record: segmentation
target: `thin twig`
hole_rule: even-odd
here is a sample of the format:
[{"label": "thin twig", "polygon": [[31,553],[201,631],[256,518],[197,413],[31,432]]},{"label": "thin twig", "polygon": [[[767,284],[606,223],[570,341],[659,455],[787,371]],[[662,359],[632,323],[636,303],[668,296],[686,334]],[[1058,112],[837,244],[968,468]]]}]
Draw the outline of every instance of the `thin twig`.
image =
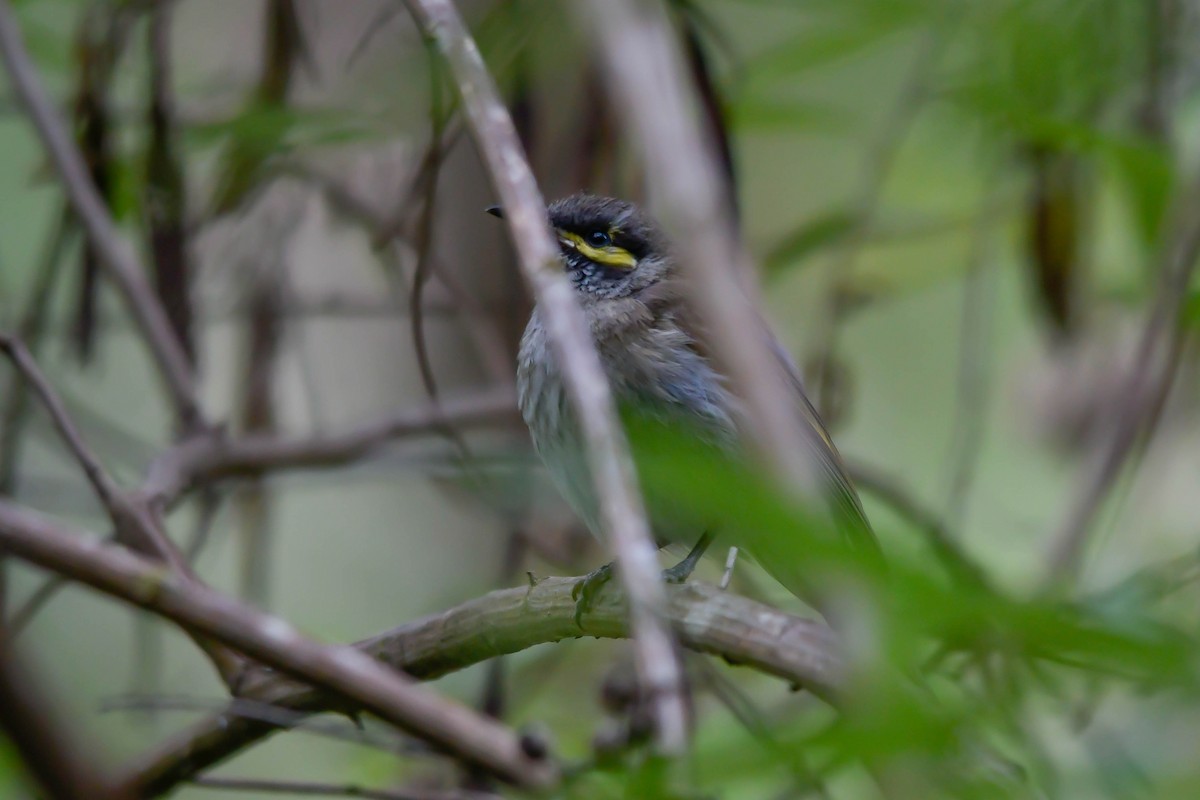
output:
[{"label": "thin twig", "polygon": [[103,265],[124,298],[161,373],[181,423],[187,428],[203,422],[194,379],[188,357],[155,293],[145,279],[146,272],[129,243],[119,233],[108,211],[88,176],[86,167],[59,114],[47,93],[23,43],[9,0],[0,0],[0,51],[14,91],[25,106],[60,177],[67,195]]},{"label": "thin twig", "polygon": [[721,578],[718,585],[720,589],[725,590],[728,588],[732,579],[733,572],[739,556],[739,548],[735,546],[729,548],[727,554]]},{"label": "thin twig", "polygon": [[[948,529],[959,529],[963,525],[968,498],[979,460],[985,433],[992,349],[991,344],[992,312],[997,294],[991,284],[992,237],[1000,191],[991,188],[983,200],[972,233],[971,251],[963,287],[959,340],[960,344],[956,402],[949,457],[946,523]],[[994,174],[990,182],[998,187],[1002,182]]]},{"label": "thin twig", "polygon": [[686,270],[685,290],[703,323],[699,332],[742,402],[741,424],[749,445],[784,483],[817,504],[824,498],[791,381],[773,350],[752,296],[750,258],[738,240],[712,135],[695,124],[695,91],[685,78],[684,60],[661,3],[626,0],[589,0],[575,4],[606,69],[611,97],[640,153],[646,172],[650,203],[676,248],[677,258]]},{"label": "thin twig", "polygon": [[639,681],[651,702],[657,745],[665,753],[682,753],[688,738],[688,715],[681,664],[663,614],[665,602],[655,547],[637,487],[627,442],[616,417],[613,397],[569,281],[561,271],[559,251],[549,231],[544,202],[522,153],[517,133],[476,46],[454,6],[447,0],[407,0],[406,5],[427,35],[434,37],[460,90],[465,116],[503,207],[522,272],[535,297],[550,339],[551,352],[563,369],[567,393],[581,423],[586,452],[600,502],[603,529],[616,558],[619,573],[630,598],[630,613]]},{"label": "thin twig", "polygon": [[338,721],[315,718],[310,714],[244,698],[203,698],[175,695],[143,695],[139,694],[109,698],[102,702],[100,712],[110,712],[151,710],[156,711],[219,712],[223,715],[261,721],[284,730],[300,732],[320,738],[372,747],[389,753],[405,755],[429,755],[435,752],[426,744],[410,737],[402,737],[389,729],[385,735],[375,735],[347,720]]},{"label": "thin twig", "polygon": [[[69,212],[64,207],[56,215],[38,271],[38,276],[15,333],[34,353],[38,349],[46,332],[54,292],[62,273],[63,255],[70,240]],[[18,470],[30,408],[28,383],[15,373],[6,383],[6,395],[0,408],[0,496],[14,496],[17,490]],[[4,556],[0,553],[0,620],[6,619],[8,612],[8,575]]]},{"label": "thin twig", "polygon": [[262,781],[251,778],[199,777],[191,779],[192,785],[205,789],[227,789],[236,792],[256,792],[286,794],[307,798],[365,798],[369,800],[500,800],[500,795],[489,792],[453,792],[439,792],[435,789],[368,789],[352,783],[303,783],[292,781]]},{"label": "thin twig", "polygon": [[[72,238],[68,212],[65,208],[57,213],[46,243],[46,251],[40,260],[37,270],[39,276],[25,307],[25,312],[15,331],[16,337],[25,342],[32,355],[36,353],[47,330],[51,315],[50,307],[64,262],[63,254]],[[9,383],[0,418],[0,495],[12,495],[16,488],[17,468],[25,422],[28,416],[29,404],[29,385],[23,380],[15,379]]]},{"label": "thin twig", "polygon": [[[527,756],[516,733],[462,705],[444,699],[352,647],[323,645],[304,637],[284,620],[262,613],[221,594],[174,575],[128,551],[103,545],[80,534],[69,533],[50,521],[0,501],[0,546],[12,555],[71,578],[134,605],[151,610],[171,620],[193,635],[210,638],[244,653],[267,666],[315,685],[472,763],[481,764],[507,780],[524,787],[546,787],[558,781],[557,769],[551,761]],[[142,792],[125,787],[132,795],[143,796]]]},{"label": "thin twig", "polygon": [[22,605],[15,609],[9,623],[9,636],[14,639],[22,633],[51,599],[61,591],[71,585],[70,581],[59,575],[51,575],[33,592],[29,596]]},{"label": "thin twig", "polygon": [[[429,63],[430,141],[422,170],[425,180],[422,193],[423,201],[416,231],[417,260],[409,296],[409,310],[413,344],[421,377],[429,398],[436,399],[438,393],[435,376],[430,362],[423,319],[423,291],[432,270],[432,256],[435,218],[441,169],[446,151],[443,140],[448,116],[443,106],[443,75],[442,66],[434,49],[427,43],[426,49]],[[423,168],[428,164],[428,172]]]},{"label": "thin twig", "polygon": [[1159,283],[1155,298],[1148,312],[1129,373],[1120,390],[1114,393],[1111,421],[1095,457],[1085,467],[1062,523],[1052,538],[1048,572],[1043,585],[1048,590],[1073,578],[1077,571],[1094,520],[1104,499],[1121,473],[1123,466],[1138,444],[1149,436],[1158,417],[1155,412],[1165,400],[1176,375],[1184,331],[1179,322],[1200,249],[1200,176],[1198,172],[1178,198],[1159,261]]},{"label": "thin twig", "polygon": [[272,471],[340,466],[351,464],[404,437],[436,432],[447,426],[463,427],[513,424],[517,419],[512,393],[505,390],[476,396],[445,400],[436,405],[404,411],[379,420],[366,423],[344,433],[297,437],[264,434],[228,439],[206,433],[186,440],[163,452],[150,467],[139,491],[148,502],[160,507],[170,507],[190,488],[228,477],[258,475]]},{"label": "thin twig", "polygon": [[63,402],[35,362],[23,343],[5,334],[0,334],[0,349],[10,360],[21,375],[33,388],[47,410],[56,429],[81,468],[116,529],[117,539],[154,555],[190,579],[193,575],[176,548],[162,529],[161,522],[151,511],[124,494],[102,465],[69,415]]},{"label": "thin twig", "polygon": [[187,174],[181,154],[179,128],[172,90],[173,68],[171,48],[171,30],[174,2],[155,2],[150,10],[146,34],[149,65],[149,98],[146,123],[151,135],[147,153],[145,197],[148,242],[154,269],[156,291],[177,338],[194,366],[196,358],[196,345],[193,327],[194,311],[191,292],[194,270],[189,251],[187,216]]},{"label": "thin twig", "polygon": [[108,474],[75,425],[62,402],[34,361],[28,350],[22,342],[6,334],[0,334],[0,349],[11,362],[16,370],[33,389],[48,412],[57,431],[81,468],[97,496],[114,520],[122,518],[126,513],[120,502],[120,489]]},{"label": "thin twig", "polygon": [[941,29],[949,20],[943,20],[923,37],[910,70],[884,120],[878,124],[879,137],[868,150],[861,178],[850,212],[853,223],[849,233],[822,272],[822,294],[824,298],[815,326],[812,349],[817,355],[813,379],[814,402],[822,414],[832,413],[832,387],[839,329],[845,309],[843,298],[844,286],[875,227],[881,204],[883,189],[902,146],[929,94],[931,77],[945,46],[946,38]]},{"label": "thin twig", "polygon": [[423,789],[395,790],[371,789],[352,784],[334,784],[235,778],[198,777],[191,780],[191,784],[202,788],[263,793],[278,793],[296,796],[337,796],[363,798],[370,800],[502,800],[498,794],[470,791],[443,791]]}]

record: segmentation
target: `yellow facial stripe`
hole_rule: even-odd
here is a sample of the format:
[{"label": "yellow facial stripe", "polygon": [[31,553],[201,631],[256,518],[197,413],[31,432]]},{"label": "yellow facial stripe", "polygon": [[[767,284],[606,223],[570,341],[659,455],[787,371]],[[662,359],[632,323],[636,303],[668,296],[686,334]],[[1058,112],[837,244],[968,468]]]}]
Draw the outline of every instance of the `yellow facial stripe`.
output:
[{"label": "yellow facial stripe", "polygon": [[560,241],[575,249],[587,258],[597,263],[617,269],[630,270],[637,266],[637,258],[627,250],[612,244],[602,248],[596,248],[585,242],[581,236],[572,232],[559,229],[557,233]]}]

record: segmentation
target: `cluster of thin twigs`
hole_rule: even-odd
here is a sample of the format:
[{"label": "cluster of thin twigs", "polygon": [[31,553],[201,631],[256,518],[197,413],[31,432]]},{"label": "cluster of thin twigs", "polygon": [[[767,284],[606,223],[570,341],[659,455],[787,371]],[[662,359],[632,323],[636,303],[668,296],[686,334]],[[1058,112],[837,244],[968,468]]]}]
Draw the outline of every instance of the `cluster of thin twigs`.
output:
[{"label": "cluster of thin twigs", "polygon": [[[525,787],[550,787],[561,775],[553,759],[504,725],[414,684],[409,675],[428,676],[543,642],[577,635],[568,583],[548,582],[482,599],[450,614],[495,646],[497,631],[512,630],[512,642],[493,651],[449,639],[435,620],[419,622],[358,648],[321,645],[300,635],[289,624],[207,588],[167,531],[167,514],[186,495],[232,477],[248,479],[289,469],[350,465],[398,438],[512,422],[512,399],[508,390],[445,401],[337,433],[295,439],[253,429],[237,437],[206,415],[201,403],[189,347],[161,294],[150,283],[138,252],[118,231],[97,186],[24,47],[12,9],[0,3],[0,49],[14,88],[29,113],[102,274],[117,287],[175,411],[178,440],[154,459],[139,485],[129,489],[116,480],[80,429],[20,335],[3,335],[0,345],[23,382],[40,402],[109,518],[113,535],[101,541],[6,501],[0,502],[0,548],[5,553],[173,621],[195,641],[239,702],[249,698],[307,712],[331,707],[367,712],[505,780]],[[450,2],[424,0],[407,4],[413,16],[436,44],[462,97],[463,115],[505,208],[520,264],[533,294],[543,308],[562,362],[569,365],[568,385],[588,424],[587,439],[605,509],[605,524],[624,579],[624,604],[599,608],[588,620],[588,634],[633,638],[640,678],[648,688],[660,749],[675,754],[685,748],[688,722],[676,640],[832,693],[837,683],[836,655],[824,629],[702,589],[664,591],[657,578],[657,561],[606,382],[568,285],[555,267],[557,255],[544,221],[544,205],[521,151],[515,128],[466,28]],[[40,696],[14,657],[5,657],[5,724],[37,779],[60,796],[100,798],[159,795],[279,725],[229,712],[216,717],[215,727],[190,732],[111,781],[77,758],[64,729],[29,711]],[[673,52],[661,19],[648,28],[665,52]],[[436,669],[421,668],[419,641]],[[721,209],[698,208],[691,216],[726,213]],[[371,233],[386,240],[385,220]],[[689,614],[689,606],[707,606],[704,615]],[[262,91],[279,91],[265,76]],[[160,75],[157,97],[165,103]]]},{"label": "cluster of thin twigs", "polygon": [[[339,432],[293,438],[272,432],[270,415],[247,404],[245,432],[235,435],[203,409],[185,322],[115,223],[83,154],[52,102],[24,46],[10,4],[0,0],[0,51],[13,87],[36,128],[68,201],[63,217],[76,221],[103,276],[117,288],[174,412],[177,436],[132,488],[122,484],[86,437],[26,343],[43,328],[44,301],[18,331],[0,336],[0,349],[45,412],[107,515],[112,534],[102,539],[0,500],[0,552],[169,620],[190,636],[230,690],[230,705],[110,777],[87,762],[66,726],[45,711],[45,693],[12,651],[12,625],[0,623],[0,720],[36,780],[54,797],[128,798],[160,795],[187,781],[215,787],[268,790],[285,784],[206,777],[207,768],[317,711],[365,712],[474,768],[521,787],[543,789],[559,785],[564,771],[542,741],[424,687],[417,682],[543,643],[579,636],[569,579],[551,579],[497,592],[354,645],[326,645],[304,637],[283,620],[208,588],[168,532],[168,513],[189,494],[208,495],[221,480],[252,480],[287,470],[339,468],[357,463],[402,438],[513,424],[511,375],[488,330],[473,331],[498,390],[445,399]],[[438,165],[455,138],[469,133],[504,209],[523,277],[540,306],[573,403],[579,408],[609,545],[619,564],[623,593],[603,600],[587,617],[583,635],[631,638],[658,751],[673,756],[688,747],[689,710],[679,646],[746,664],[836,700],[845,670],[830,630],[705,586],[664,587],[611,392],[559,262],[517,127],[458,12],[449,0],[405,0],[408,11],[443,59],[440,67],[457,90],[461,122],[435,107],[433,142],[413,181],[416,189],[396,219],[383,219],[320,175],[293,163],[282,170],[318,187],[386,252],[402,230],[415,240],[418,266],[409,308],[416,332],[428,307],[420,292],[432,272],[431,226]],[[706,319],[710,347],[743,395],[754,450],[782,486],[802,494],[815,489],[785,381],[758,330],[752,287],[742,285],[749,259],[737,237],[717,132],[697,124],[687,58],[661,5],[627,0],[593,0],[576,4],[581,20],[592,25],[606,90],[647,170],[651,206],[681,246],[693,300]],[[1085,475],[1053,545],[1052,583],[1074,572],[1098,507],[1132,451],[1145,439],[1172,380],[1180,342],[1177,322],[1200,242],[1195,196],[1180,201],[1173,238],[1163,254],[1162,287],[1145,326],[1139,356],[1102,457]],[[947,561],[981,581],[981,572],[959,552],[935,518],[877,475],[859,469],[861,481],[928,530]],[[285,62],[300,49],[293,8],[284,2],[258,90],[265,99],[279,101],[287,90]],[[291,782],[288,792],[388,798],[483,798],[484,792],[388,791]],[[471,294],[439,271],[448,309],[482,320]],[[163,52],[156,48],[156,124],[166,126],[171,114]],[[152,248],[156,259],[179,257],[170,235],[160,235]],[[269,360],[277,331],[260,330],[258,366]],[[228,207],[247,192],[235,184],[223,187],[217,206]],[[174,157],[165,149],[160,164],[168,187]],[[420,345],[422,374],[432,396],[437,392]],[[23,415],[23,407],[8,406],[4,423]],[[154,16],[159,45],[166,17]],[[271,714],[247,713],[248,706],[273,709]],[[11,463],[0,476],[11,483]]]}]

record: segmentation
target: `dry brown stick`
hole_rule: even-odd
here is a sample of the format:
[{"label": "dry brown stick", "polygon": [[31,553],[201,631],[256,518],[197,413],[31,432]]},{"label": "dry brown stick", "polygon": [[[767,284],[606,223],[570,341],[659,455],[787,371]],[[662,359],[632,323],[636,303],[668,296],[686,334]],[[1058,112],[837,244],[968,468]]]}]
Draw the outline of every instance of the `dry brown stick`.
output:
[{"label": "dry brown stick", "polygon": [[155,293],[145,278],[146,273],[129,243],[122,237],[88,176],[87,169],[60,116],[48,95],[23,43],[18,25],[9,2],[0,0],[0,55],[6,67],[13,90],[24,105],[62,182],[65,191],[103,265],[125,300],[164,380],[179,419],[184,426],[193,426],[202,422],[194,378],[187,355]]},{"label": "dry brown stick", "polygon": [[1078,569],[1093,521],[1128,458],[1153,428],[1157,413],[1169,392],[1176,374],[1184,332],[1179,323],[1200,249],[1200,176],[1198,172],[1178,198],[1158,264],[1159,283],[1154,301],[1148,313],[1128,375],[1120,391],[1114,393],[1110,424],[1097,454],[1085,467],[1062,523],[1052,538],[1048,570],[1043,589],[1050,590],[1073,578]]},{"label": "dry brown stick", "polygon": [[[584,619],[583,631],[576,625],[572,589],[579,578],[547,578],[529,587],[501,590],[401,626],[357,645],[366,653],[419,679],[431,680],[489,659],[520,652],[536,645],[587,636],[607,638],[628,636],[628,621],[624,601],[618,592],[604,592]],[[752,600],[700,583],[667,586],[667,614],[683,646],[779,677],[835,702],[844,682],[844,666],[835,635],[820,622],[801,619]],[[235,701],[227,711],[188,729],[156,751],[138,758],[125,779],[141,796],[156,796],[280,729],[278,724],[259,718],[250,719],[238,715]],[[314,712],[335,707],[329,696],[280,678],[261,675],[248,679],[246,698],[290,710]]]},{"label": "dry brown stick", "polygon": [[214,640],[244,653],[263,664],[329,692],[472,763],[479,764],[512,783],[528,787],[546,787],[558,781],[557,767],[550,761],[526,756],[518,736],[506,727],[419,686],[410,679],[349,646],[326,646],[303,636],[284,620],[262,613],[210,589],[185,580],[123,549],[103,545],[94,539],[70,534],[50,521],[8,503],[0,502],[0,550],[166,617],[190,633]]},{"label": "dry brown stick", "polygon": [[810,500],[821,502],[816,470],[810,459],[788,376],[770,346],[744,278],[753,275],[747,254],[738,241],[712,139],[694,123],[695,93],[684,77],[683,60],[661,3],[626,0],[581,0],[573,4],[599,51],[613,100],[641,156],[646,171],[650,203],[676,247],[679,259],[689,272],[686,288],[695,307],[707,324],[707,342],[745,407],[742,422],[750,443],[775,473]]},{"label": "dry brown stick", "polygon": [[521,270],[534,296],[549,336],[552,354],[563,368],[566,390],[581,423],[587,458],[600,501],[602,525],[630,600],[630,613],[638,677],[650,703],[657,745],[663,753],[681,753],[687,745],[688,713],[680,661],[663,613],[665,602],[655,547],[638,490],[625,436],[617,420],[613,398],[583,316],[561,266],[559,251],[549,230],[545,206],[519,142],[516,130],[477,48],[452,3],[447,0],[406,0],[406,4],[426,34],[435,40],[460,91],[465,117],[501,202]]},{"label": "dry brown stick", "polygon": [[114,790],[107,778],[82,758],[80,744],[69,729],[57,722],[54,712],[24,661],[15,652],[3,624],[0,619],[0,732],[4,733],[32,779],[52,800],[131,800],[132,796],[123,791]]}]

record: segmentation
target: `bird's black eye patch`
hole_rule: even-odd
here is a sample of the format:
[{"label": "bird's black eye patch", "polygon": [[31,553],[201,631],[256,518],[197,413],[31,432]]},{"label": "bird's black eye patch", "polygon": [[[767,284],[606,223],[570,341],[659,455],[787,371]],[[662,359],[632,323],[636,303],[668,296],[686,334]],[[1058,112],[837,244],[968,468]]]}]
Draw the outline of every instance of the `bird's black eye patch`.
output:
[{"label": "bird's black eye patch", "polygon": [[603,231],[595,230],[586,235],[586,240],[589,245],[598,248],[606,247],[612,244],[612,239],[610,235]]}]

